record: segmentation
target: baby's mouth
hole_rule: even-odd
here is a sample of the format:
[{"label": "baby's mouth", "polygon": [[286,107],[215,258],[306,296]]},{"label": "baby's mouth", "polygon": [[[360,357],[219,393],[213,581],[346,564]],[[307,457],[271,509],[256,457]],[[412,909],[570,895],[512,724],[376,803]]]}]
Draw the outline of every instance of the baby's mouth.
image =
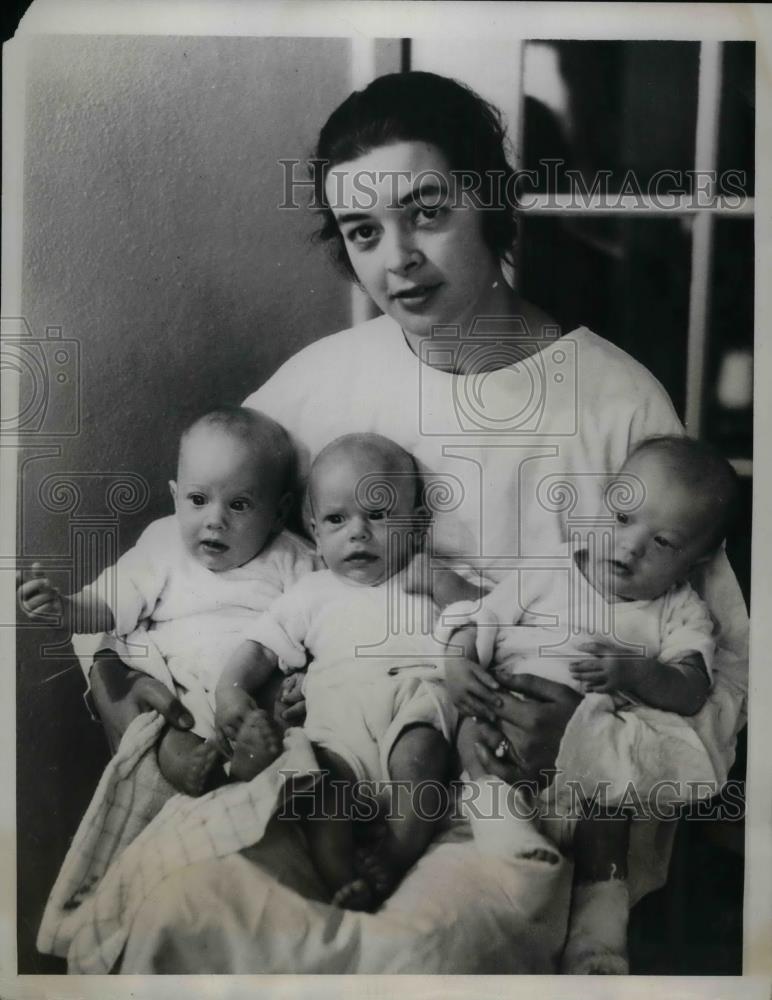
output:
[{"label": "baby's mouth", "polygon": [[220,554],[228,550],[229,546],[222,542],[215,539],[205,539],[200,542],[201,547],[206,551],[215,554]]},{"label": "baby's mouth", "polygon": [[378,556],[367,552],[356,552],[346,556],[343,562],[357,564],[369,564],[377,561]]},{"label": "baby's mouth", "polygon": [[618,575],[623,576],[627,576],[632,575],[633,569],[631,565],[615,559],[609,561],[613,572]]}]

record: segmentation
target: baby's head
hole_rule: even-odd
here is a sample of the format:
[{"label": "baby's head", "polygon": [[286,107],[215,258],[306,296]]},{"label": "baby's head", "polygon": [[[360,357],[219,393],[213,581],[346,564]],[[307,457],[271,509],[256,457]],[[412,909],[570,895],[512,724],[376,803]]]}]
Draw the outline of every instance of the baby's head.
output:
[{"label": "baby's head", "polygon": [[171,481],[170,486],[185,548],[201,565],[214,572],[222,572],[244,564],[254,558],[281,528],[289,508],[294,470],[294,452],[288,435],[280,425],[263,414],[247,408],[225,407],[204,415],[184,431],[181,437],[176,481]]},{"label": "baby's head", "polygon": [[376,434],[348,434],[335,440],[322,450],[312,465],[308,484],[311,524],[319,552],[328,568],[335,574],[360,584],[375,586],[402,569],[413,553],[415,534],[419,516],[420,481],[415,462],[411,455],[391,440]]},{"label": "baby's head", "polygon": [[634,509],[614,504],[614,488],[607,493],[608,504],[615,512],[614,550],[612,559],[608,560],[609,590],[622,600],[651,599],[662,595],[673,585],[684,580],[695,565],[710,558],[722,542],[735,515],[738,499],[738,480],[732,466],[708,444],[685,437],[661,436],[644,440],[629,455],[615,482],[624,482],[624,476],[635,477],[634,493],[643,499]]}]

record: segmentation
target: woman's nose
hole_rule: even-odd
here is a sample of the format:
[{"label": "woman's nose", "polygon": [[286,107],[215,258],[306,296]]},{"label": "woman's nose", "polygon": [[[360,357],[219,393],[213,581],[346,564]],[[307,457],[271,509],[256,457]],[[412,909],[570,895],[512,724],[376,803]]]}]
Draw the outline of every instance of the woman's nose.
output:
[{"label": "woman's nose", "polygon": [[387,255],[386,261],[388,269],[394,273],[401,274],[406,274],[422,263],[423,255],[421,251],[416,245],[414,235],[401,227],[394,227],[393,231],[387,239],[386,251]]}]

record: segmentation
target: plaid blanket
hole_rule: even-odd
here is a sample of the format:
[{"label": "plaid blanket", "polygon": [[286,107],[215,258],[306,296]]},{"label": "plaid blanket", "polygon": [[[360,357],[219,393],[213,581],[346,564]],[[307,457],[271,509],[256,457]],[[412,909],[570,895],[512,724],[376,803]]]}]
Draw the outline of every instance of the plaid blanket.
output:
[{"label": "plaid blanket", "polygon": [[285,737],[285,752],[268,768],[250,782],[228,785],[195,799],[176,793],[158,771],[154,747],[165,721],[155,712],[140,716],[128,727],[116,754],[107,767],[68,852],[45,909],[37,941],[38,950],[67,958],[69,973],[108,973],[115,965],[124,947],[133,918],[144,900],[165,876],[186,866],[232,854],[259,841],[279,803],[289,774],[295,789],[311,786],[318,778],[319,770],[309,742],[301,729],[290,730]]}]

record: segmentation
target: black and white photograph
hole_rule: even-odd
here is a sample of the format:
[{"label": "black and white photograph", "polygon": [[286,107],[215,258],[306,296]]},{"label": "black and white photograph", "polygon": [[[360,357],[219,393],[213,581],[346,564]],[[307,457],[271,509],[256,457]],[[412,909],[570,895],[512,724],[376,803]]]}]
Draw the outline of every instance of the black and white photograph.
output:
[{"label": "black and white photograph", "polygon": [[[132,976],[406,976],[367,990],[428,989],[441,975],[450,995],[514,996],[527,982],[465,978],[529,976],[527,995],[578,995],[623,993],[636,977],[658,977],[655,996],[769,996],[772,945],[768,642],[770,476],[766,451],[770,221],[770,19],[758,5],[162,2],[34,0],[3,50],[2,554],[4,686],[3,927],[0,996],[84,996],[95,976]],[[276,988],[318,995],[338,980],[275,980]],[[134,996],[162,996],[163,979],[132,979]]]}]

